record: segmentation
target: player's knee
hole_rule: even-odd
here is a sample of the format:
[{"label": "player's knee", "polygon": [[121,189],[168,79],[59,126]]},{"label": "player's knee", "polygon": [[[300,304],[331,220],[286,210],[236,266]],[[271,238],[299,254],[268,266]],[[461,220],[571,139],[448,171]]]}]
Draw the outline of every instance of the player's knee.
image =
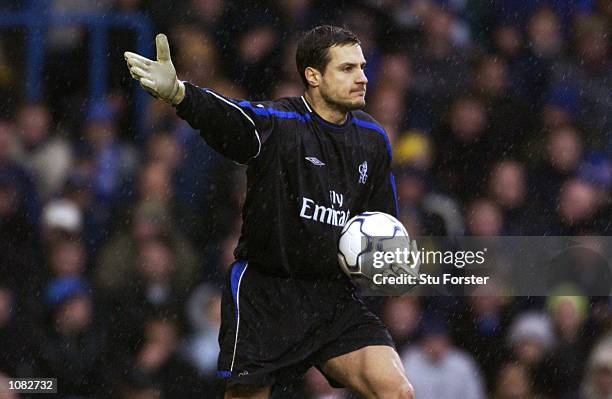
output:
[{"label": "player's knee", "polygon": [[372,390],[376,393],[372,397],[376,399],[414,399],[414,391],[412,385],[404,376],[393,379],[388,379],[380,383]]},{"label": "player's knee", "polygon": [[389,388],[384,394],[377,396],[381,399],[414,399],[414,393],[412,385],[407,381],[405,380],[400,383],[394,386]]},{"label": "player's knee", "polygon": [[395,397],[399,399],[414,399],[414,390],[411,384],[406,380],[404,382],[398,389],[397,395]]}]

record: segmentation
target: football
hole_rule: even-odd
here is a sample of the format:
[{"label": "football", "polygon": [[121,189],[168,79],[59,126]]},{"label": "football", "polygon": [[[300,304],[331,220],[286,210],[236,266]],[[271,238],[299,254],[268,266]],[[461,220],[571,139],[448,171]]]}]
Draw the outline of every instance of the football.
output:
[{"label": "football", "polygon": [[350,219],[345,225],[340,235],[338,246],[338,255],[340,267],[350,278],[364,278],[369,281],[373,281],[373,276],[378,273],[398,276],[402,274],[418,275],[419,265],[393,261],[389,262],[387,258],[384,263],[377,254],[394,253],[399,252],[403,254],[416,250],[416,241],[411,241],[408,233],[400,221],[388,214],[380,212],[365,212]]}]

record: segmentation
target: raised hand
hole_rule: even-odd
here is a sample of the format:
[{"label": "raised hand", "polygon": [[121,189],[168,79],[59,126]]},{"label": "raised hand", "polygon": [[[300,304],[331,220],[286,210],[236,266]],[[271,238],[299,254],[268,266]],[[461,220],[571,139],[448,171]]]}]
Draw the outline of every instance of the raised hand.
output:
[{"label": "raised hand", "polygon": [[131,76],[138,81],[143,88],[153,96],[171,104],[175,105],[181,102],[185,94],[185,88],[183,82],[179,81],[177,77],[176,71],[172,63],[168,41],[166,35],[162,34],[157,34],[156,39],[157,61],[150,60],[140,55],[130,52],[125,52],[124,54]]}]

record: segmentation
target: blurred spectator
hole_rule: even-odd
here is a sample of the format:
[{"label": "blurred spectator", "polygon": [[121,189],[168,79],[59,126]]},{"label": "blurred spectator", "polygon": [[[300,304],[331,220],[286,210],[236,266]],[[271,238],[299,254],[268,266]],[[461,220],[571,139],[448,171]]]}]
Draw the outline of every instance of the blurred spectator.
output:
[{"label": "blurred spectator", "polygon": [[[178,253],[172,243],[170,238],[162,236],[155,236],[133,244],[136,251],[132,256],[134,256],[133,270],[126,270],[116,289],[106,291],[105,301],[107,322],[110,327],[110,334],[116,345],[113,349],[120,357],[134,350],[140,340],[141,329],[149,315],[159,313],[167,315],[182,315],[183,304],[186,300],[188,291],[196,279],[191,279],[187,283],[178,279],[180,270],[177,261]],[[113,310],[119,306],[123,311],[118,313]]]},{"label": "blurred spectator", "polygon": [[[180,50],[176,56],[177,70],[183,78],[203,87],[209,87],[216,90],[221,90],[221,87],[231,86],[233,83],[228,81],[223,75],[220,70],[221,67],[217,49],[214,44],[214,39],[202,29],[202,25],[198,26],[190,25],[180,25],[175,32],[177,46]],[[222,92],[231,96],[232,93]]]},{"label": "blurred spectator", "polygon": [[210,381],[214,381],[217,369],[217,361],[219,352],[218,335],[220,327],[221,317],[221,295],[219,290],[208,284],[202,284],[193,291],[187,303],[187,311],[192,333],[184,343],[183,350],[185,356],[198,370],[200,375]]},{"label": "blurred spectator", "polygon": [[479,369],[471,356],[453,346],[450,340],[447,328],[442,320],[433,317],[423,321],[420,342],[403,353],[401,357],[407,374],[415,390],[415,396],[421,399],[436,398],[436,399],[455,398],[473,399],[485,397],[484,385],[481,378]]},{"label": "blurred spectator", "polygon": [[587,360],[588,348],[592,345],[593,333],[586,323],[588,307],[588,298],[581,296],[556,296],[554,290],[547,302],[549,312],[552,318],[557,338],[555,347],[546,357],[541,375],[540,385],[545,394],[554,397],[559,397],[572,392],[578,391]]},{"label": "blurred spectator", "polygon": [[543,164],[535,168],[530,176],[530,185],[532,188],[532,195],[544,206],[544,210],[548,213],[547,217],[550,217],[556,204],[560,189],[564,182],[573,176],[576,172],[583,153],[583,146],[581,138],[578,131],[574,128],[570,126],[565,126],[551,131],[544,139]]},{"label": "blurred spectator", "polygon": [[232,3],[224,0],[187,0],[174,18],[168,18],[168,12],[173,5],[169,2],[150,7],[155,13],[155,18],[159,24],[166,25],[170,23],[174,25],[187,23],[192,26],[196,26],[205,30],[206,35],[212,37],[217,48],[222,48],[225,43],[223,39],[225,35],[224,30],[224,22],[228,22],[225,17],[227,10],[232,8]]},{"label": "blurred spectator", "polygon": [[427,108],[433,113],[449,100],[464,87],[469,69],[468,61],[465,52],[459,51],[452,43],[452,28],[454,21],[454,17],[448,10],[433,6],[425,17],[422,40],[413,52],[413,59],[415,90],[421,100],[427,104]]},{"label": "blurred spectator", "polygon": [[378,80],[375,85],[369,84],[373,86],[374,96],[370,96],[367,101],[368,108],[367,109],[378,121],[385,120],[386,112],[378,100],[378,90],[384,92],[391,88],[399,97],[398,101],[403,107],[399,110],[399,114],[395,118],[399,124],[397,125],[398,133],[407,129],[418,129],[428,132],[432,129],[432,119],[431,110],[427,108],[422,100],[414,90],[415,83],[414,81],[413,62],[405,52],[394,50],[396,51],[389,51],[382,56],[379,63],[377,73]]},{"label": "blurred spectator", "polygon": [[134,358],[134,371],[150,376],[153,381],[157,381],[163,397],[174,398],[200,398],[204,392],[214,396],[214,392],[203,389],[194,369],[179,356],[178,347],[180,336],[180,331],[176,321],[163,315],[157,315],[146,320],[144,327],[144,339]]},{"label": "blurred spectator", "polygon": [[536,374],[541,368],[545,357],[553,347],[555,339],[552,323],[546,314],[533,311],[526,311],[516,316],[510,325],[506,339],[512,356],[517,363],[527,368],[532,378],[538,374]]},{"label": "blurred spectator", "polygon": [[[49,39],[49,43],[51,48],[56,51],[66,52],[77,47],[82,44],[85,39],[86,29],[82,26],[70,26],[68,27],[56,27],[50,32]],[[50,2],[52,11],[59,12],[104,12],[111,5],[111,0],[101,0],[94,2],[79,0],[54,0]]]},{"label": "blurred spectator", "polygon": [[414,296],[405,296],[403,297],[388,297],[385,303],[382,314],[382,320],[387,327],[394,341],[399,352],[401,352],[407,345],[413,341],[416,336],[418,327],[421,320],[422,312],[419,298]]},{"label": "blurred spectator", "polygon": [[128,374],[123,380],[120,389],[121,394],[120,399],[162,399],[162,393],[158,383],[154,379],[154,378],[136,371]]},{"label": "blurred spectator", "polygon": [[532,132],[535,124],[534,111],[519,97],[510,88],[508,64],[504,59],[496,56],[484,56],[477,63],[471,85],[473,90],[484,106],[488,116],[487,127],[492,148],[497,154],[507,157],[518,155],[522,151],[526,139]]},{"label": "blurred spectator", "polygon": [[448,225],[453,223],[447,219],[452,218],[449,214],[453,212],[454,203],[447,197],[440,194],[430,192],[427,182],[427,175],[417,169],[407,166],[396,169],[397,181],[398,202],[400,207],[401,218],[403,223],[411,235],[445,235],[448,231],[447,229]]},{"label": "blurred spectator", "polygon": [[37,190],[43,201],[58,193],[72,165],[72,153],[68,142],[50,130],[53,122],[49,111],[43,103],[25,103],[19,109],[17,115],[17,126],[18,140],[15,149],[14,158],[26,167],[35,178]]},{"label": "blurred spectator", "polygon": [[379,7],[392,21],[395,28],[400,32],[404,33],[412,31],[416,29],[418,25],[422,23],[424,17],[430,10],[433,5],[429,0],[416,0],[407,2],[400,0],[384,0],[377,2],[371,2]]},{"label": "blurred spectator", "polygon": [[433,160],[433,144],[430,136],[417,130],[410,130],[403,133],[393,144],[393,162],[398,166],[409,166],[423,172],[428,172],[431,168]]},{"label": "blurred spectator", "polygon": [[173,193],[171,182],[171,172],[163,162],[149,162],[140,169],[137,184],[138,195],[141,200],[157,202],[169,209],[172,205]]},{"label": "blurred spectator", "polygon": [[515,84],[523,99],[535,105],[540,105],[546,92],[549,88],[551,77],[551,70],[556,62],[560,62],[563,45],[559,18],[553,9],[544,7],[535,11],[530,17],[527,23],[527,40],[526,47],[519,60],[515,65]]},{"label": "blurred spectator", "polygon": [[132,177],[136,164],[136,156],[132,148],[121,142],[117,136],[117,129],[116,112],[106,100],[94,102],[90,105],[85,118],[83,130],[85,140],[79,144],[79,169],[88,174],[92,182],[93,191],[99,207],[114,208],[127,194],[123,192]]},{"label": "blurred spectator", "polygon": [[583,180],[592,184],[598,192],[603,201],[606,202],[609,197],[608,193],[612,185],[612,163],[603,153],[591,153],[583,160],[578,169],[578,176]]},{"label": "blurred spectator", "polygon": [[174,137],[169,132],[157,132],[148,139],[147,146],[147,159],[156,164],[160,164],[169,171],[175,171],[179,164],[183,156],[182,152],[183,150],[178,144]]},{"label": "blurred spectator", "polygon": [[556,235],[575,235],[580,233],[598,231],[603,227],[598,225],[601,222],[608,224],[597,217],[602,208],[605,203],[601,195],[593,185],[579,179],[571,179],[564,183],[560,190],[558,202],[557,214],[546,231],[546,233]]},{"label": "blurred spectator", "polygon": [[[3,350],[0,354],[0,374],[4,373],[14,377],[16,377],[28,372],[28,364],[32,359],[24,354],[31,352],[31,346],[30,334],[28,330],[24,330],[24,322],[28,317],[21,312],[18,305],[20,298],[16,297],[16,291],[10,287],[8,278],[0,282],[0,346]],[[17,317],[21,314],[21,320]]]},{"label": "blurred spectator", "polygon": [[533,231],[534,227],[541,225],[544,219],[541,213],[542,206],[532,198],[528,197],[527,180],[525,165],[515,160],[503,160],[495,164],[492,169],[489,179],[488,191],[489,197],[499,208],[503,215],[503,230],[506,234],[513,235],[523,235]]},{"label": "blurred spectator", "polygon": [[286,97],[296,97],[302,95],[303,91],[303,86],[299,82],[286,80],[288,81],[281,81],[277,84],[275,86],[272,96],[273,99],[278,99]]},{"label": "blurred spectator", "polygon": [[75,213],[79,212],[82,223],[73,223],[67,232],[72,231],[72,234],[79,234],[86,247],[88,255],[91,259],[95,258],[109,234],[109,229],[112,225],[112,214],[111,209],[101,206],[96,200],[93,188],[93,183],[90,177],[83,171],[78,169],[71,172],[68,176],[62,190],[62,198],[56,201],[52,201],[46,206],[49,207],[53,204],[59,204],[68,203],[70,207],[77,206]]},{"label": "blurred spectator", "polygon": [[388,136],[391,143],[395,142],[400,130],[406,123],[402,118],[405,114],[406,105],[404,101],[403,93],[394,86],[378,86],[368,100],[368,109],[372,116],[381,124]]},{"label": "blurred spectator", "polygon": [[377,86],[391,86],[400,93],[406,95],[414,83],[412,63],[409,57],[405,53],[399,52],[388,52],[381,57],[379,68]]},{"label": "blurred spectator", "polygon": [[[224,158],[206,145],[199,135],[184,123],[173,126],[171,122],[171,137],[162,130],[156,131],[149,140],[147,157],[150,165],[158,165],[150,168],[154,173],[146,173],[162,175],[158,180],[167,179],[156,186],[163,188],[164,184],[169,186],[168,194],[172,195],[171,208],[176,226],[182,230],[195,247],[203,249],[202,252],[207,252],[210,245],[216,245],[215,238],[224,235],[227,230],[228,221],[240,213],[239,203],[244,193],[243,168]],[[146,177],[143,168],[141,167],[142,180]]]},{"label": "blurred spectator", "polygon": [[87,261],[86,254],[83,244],[79,240],[65,239],[57,241],[50,246],[49,253],[49,267],[51,275],[56,278],[72,277],[72,278],[84,276],[86,270],[86,265]]},{"label": "blurred spectator", "polygon": [[491,174],[489,182],[489,192],[492,199],[500,206],[506,210],[513,210],[522,206],[526,199],[526,179],[524,167],[521,163],[511,160],[499,161],[493,168]]},{"label": "blurred spectator", "polygon": [[96,283],[101,289],[112,292],[128,288],[138,270],[138,252],[141,247],[151,240],[162,239],[169,243],[176,263],[176,282],[184,293],[194,282],[197,275],[197,259],[193,249],[190,244],[178,230],[169,212],[161,203],[154,201],[144,201],[136,205],[130,214],[124,229],[120,229],[109,241],[104,247],[98,259],[99,263],[95,271]]},{"label": "blurred spectator", "polygon": [[191,329],[191,333],[186,338],[182,345],[181,352],[186,360],[197,369],[203,392],[212,393],[219,388],[216,378],[217,362],[219,351],[218,337],[221,320],[221,292],[213,286],[208,284],[202,284],[194,289],[187,303],[187,315]]},{"label": "blurred spectator", "polygon": [[475,289],[471,296],[464,298],[459,308],[463,309],[451,322],[454,343],[455,341],[458,347],[473,355],[479,367],[482,371],[489,390],[493,388],[496,375],[503,361],[507,358],[507,354],[502,350],[509,323],[509,315],[502,296],[500,286],[488,283],[486,286],[480,286]]},{"label": "blurred spectator", "polygon": [[306,31],[312,24],[312,18],[315,11],[314,1],[310,0],[291,0],[287,1],[279,0],[275,0],[274,3],[277,8],[278,6],[281,21],[285,29],[292,33]]},{"label": "blurred spectator", "polygon": [[430,137],[417,131],[411,130],[404,134],[394,145],[394,173],[396,177],[398,200],[400,208],[400,218],[410,233],[414,235],[426,235],[430,234],[440,236],[447,235],[463,234],[464,230],[463,221],[459,204],[443,192],[439,186],[434,183],[431,173],[433,144]]},{"label": "blurred spectator", "polygon": [[493,159],[500,155],[495,149],[494,142],[487,129],[488,123],[488,116],[481,100],[471,96],[461,96],[452,102],[447,118],[442,125],[433,132],[435,155],[434,165],[432,171],[439,184],[459,199],[463,201],[477,196],[485,187],[482,177],[482,170],[488,168]]},{"label": "blurred spectator", "polygon": [[113,0],[112,3],[112,8],[115,10],[123,11],[128,12],[133,11],[137,11],[144,7],[141,0]]},{"label": "blurred spectator", "polygon": [[77,238],[80,234],[83,226],[82,215],[81,211],[75,203],[69,200],[62,199],[53,200],[46,204],[43,209],[42,218],[42,231],[45,244],[52,245],[56,242],[68,237]]},{"label": "blurred spectator", "polygon": [[609,48],[609,40],[610,28],[605,20],[596,14],[576,17],[573,35],[574,59],[557,65],[553,71],[554,81],[570,86],[575,89],[578,94],[578,118],[587,131],[587,143],[599,149],[609,145],[608,134],[612,127],[612,123],[609,117],[612,113],[612,72],[610,65]]},{"label": "blurred spectator", "polygon": [[609,398],[612,393],[612,336],[608,335],[593,348],[589,357],[585,374],[581,388],[579,392],[574,392],[564,397],[566,399],[602,399]]},{"label": "blurred spectator", "polygon": [[493,399],[533,399],[536,397],[533,392],[533,384],[527,368],[522,365],[514,363],[507,363],[499,368]]},{"label": "blurred spectator", "polygon": [[15,279],[16,295],[22,298],[34,298],[34,287],[40,278],[39,267],[41,260],[41,253],[39,237],[39,217],[40,213],[36,194],[31,178],[26,171],[12,161],[8,154],[13,133],[9,124],[5,121],[0,121],[0,255],[0,276],[8,276]]},{"label": "blurred spectator", "polygon": [[109,387],[109,379],[108,369],[111,365],[105,357],[106,343],[105,331],[94,324],[94,311],[90,288],[84,280],[72,277],[52,279],[47,286],[44,296],[45,303],[48,307],[50,312],[50,328],[37,333],[36,343],[38,347],[34,355],[36,367],[36,376],[55,376],[61,383],[62,395],[86,396],[93,395],[102,391],[107,392]]},{"label": "blurred spectator", "polygon": [[[173,280],[176,273],[176,265],[171,246],[160,238],[145,241],[139,245],[139,258],[137,262],[137,275],[145,287],[145,296],[147,301],[155,305],[169,301],[171,297],[170,292],[172,288]],[[135,287],[129,287],[131,290]]]},{"label": "blurred spectator", "polygon": [[9,380],[12,376],[11,375],[7,375],[1,372],[0,373],[0,399],[18,399],[19,397],[17,393],[15,393],[9,389]]},{"label": "blurred spectator", "polygon": [[235,39],[235,58],[230,65],[233,77],[246,91],[248,98],[257,99],[269,98],[273,87],[269,84],[280,71],[281,51],[281,32],[277,26],[269,22],[273,15],[263,10],[254,10],[248,21],[243,20],[244,30],[240,31]]},{"label": "blurred spectator", "polygon": [[545,7],[538,10],[529,18],[528,25],[528,43],[534,55],[549,60],[559,56],[563,48],[563,38],[561,34],[561,28],[559,19],[554,10]]},{"label": "blurred spectator", "polygon": [[483,236],[497,236],[504,235],[504,219],[499,207],[492,201],[485,199],[480,199],[474,201],[469,204],[466,210],[466,232],[468,235]]},{"label": "blurred spectator", "polygon": [[[74,73],[74,71],[83,71],[83,60],[87,59],[88,53],[88,31],[86,25],[82,24],[53,25],[47,34],[46,44],[45,65],[44,73],[48,82],[45,95],[54,100],[52,107],[62,113],[70,113],[69,109],[75,107],[74,102],[79,101],[79,92],[87,83],[87,73]],[[95,1],[81,0],[53,0],[34,10],[41,12],[40,18],[46,18],[49,12],[58,13],[103,13],[108,10],[112,0],[99,0]],[[71,122],[74,115],[67,115]]]},{"label": "blurred spectator", "polygon": [[579,110],[578,98],[578,94],[575,89],[569,86],[561,84],[556,84],[548,90],[545,97],[542,112],[542,127],[547,130],[556,130],[576,124],[579,122],[578,114]]},{"label": "blurred spectator", "polygon": [[16,89],[19,90],[23,87],[16,87],[15,81],[17,82],[21,79],[16,70],[16,66],[6,50],[6,43],[10,41],[10,37],[2,35],[4,36],[0,42],[0,93],[3,99],[2,104],[4,109],[9,109],[16,105],[12,102],[16,99],[9,99],[9,93]]},{"label": "blurred spectator", "polygon": [[220,240],[219,247],[219,265],[221,269],[221,275],[224,276],[231,266],[235,260],[234,251],[238,244],[240,237],[240,227],[242,222],[241,219],[236,219],[232,225],[233,229],[231,229],[227,235]]},{"label": "blurred spectator", "polygon": [[15,191],[16,196],[15,198],[17,207],[22,209],[29,222],[33,227],[38,228],[40,213],[39,197],[32,177],[29,172],[17,163],[13,157],[13,149],[16,144],[16,135],[13,124],[10,120],[0,119],[0,182],[5,186],[10,184]]},{"label": "blurred spectator", "polygon": [[513,66],[523,47],[523,39],[519,30],[516,26],[503,24],[496,25],[492,34],[493,46],[495,52],[507,60],[511,66],[511,70],[513,70]]}]

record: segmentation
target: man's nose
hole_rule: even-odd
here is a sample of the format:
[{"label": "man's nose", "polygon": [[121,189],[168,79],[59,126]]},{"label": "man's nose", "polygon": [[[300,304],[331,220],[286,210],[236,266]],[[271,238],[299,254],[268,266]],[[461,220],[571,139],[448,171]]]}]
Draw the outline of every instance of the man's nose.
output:
[{"label": "man's nose", "polygon": [[363,70],[361,70],[357,79],[356,83],[363,84],[365,84],[364,85],[368,83],[368,80],[365,74],[365,71]]}]

